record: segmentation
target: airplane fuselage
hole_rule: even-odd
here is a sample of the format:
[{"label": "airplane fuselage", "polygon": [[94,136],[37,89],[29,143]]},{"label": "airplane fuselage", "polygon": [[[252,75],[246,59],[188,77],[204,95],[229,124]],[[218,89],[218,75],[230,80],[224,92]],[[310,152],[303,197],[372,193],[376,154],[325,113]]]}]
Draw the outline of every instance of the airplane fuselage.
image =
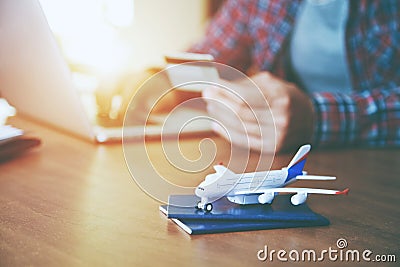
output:
[{"label": "airplane fuselage", "polygon": [[309,175],[303,170],[308,153],[311,149],[311,145],[302,145],[296,154],[288,165],[280,170],[236,174],[227,168],[221,165],[213,165],[215,172],[206,176],[204,181],[195,189],[195,194],[201,199],[196,208],[202,209],[209,213],[212,209],[212,203],[222,197],[226,196],[229,201],[240,204],[271,204],[276,194],[294,194],[290,197],[292,205],[299,205],[305,202],[308,194],[323,194],[330,195],[347,194],[349,189],[341,190],[343,191],[327,189],[294,187],[290,188],[285,186],[298,180],[334,180],[337,178],[332,176]]},{"label": "airplane fuselage", "polygon": [[287,176],[287,170],[272,170],[274,171],[257,172],[240,174],[236,174],[234,177],[230,177],[226,179],[221,179],[217,181],[217,185],[219,190],[226,190],[228,196],[234,195],[241,191],[246,190],[250,191],[260,189],[280,187],[283,186]]},{"label": "airplane fuselage", "polygon": [[[285,186],[293,181],[286,182],[288,174],[287,168],[282,168],[284,169],[260,172],[256,172],[239,174],[225,174],[215,179],[212,176],[217,174],[210,174],[212,182],[207,181],[207,180],[201,183],[196,190],[197,196],[205,195],[210,199],[216,199],[225,196],[232,202],[240,204],[247,204],[258,203],[258,194],[251,195],[251,192],[256,190],[281,187]],[[240,195],[240,191],[250,191],[250,194],[244,195]]]}]

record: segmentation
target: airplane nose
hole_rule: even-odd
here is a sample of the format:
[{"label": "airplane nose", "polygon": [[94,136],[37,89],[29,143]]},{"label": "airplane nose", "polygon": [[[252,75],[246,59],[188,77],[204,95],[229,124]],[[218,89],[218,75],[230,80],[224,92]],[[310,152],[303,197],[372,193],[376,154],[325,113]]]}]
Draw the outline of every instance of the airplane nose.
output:
[{"label": "airplane nose", "polygon": [[195,194],[200,197],[202,196],[202,192],[204,192],[197,187],[195,190]]},{"label": "airplane nose", "polygon": [[196,195],[200,197],[202,197],[204,194],[204,190],[203,183],[199,183],[201,184],[197,187],[196,186],[195,193]]}]

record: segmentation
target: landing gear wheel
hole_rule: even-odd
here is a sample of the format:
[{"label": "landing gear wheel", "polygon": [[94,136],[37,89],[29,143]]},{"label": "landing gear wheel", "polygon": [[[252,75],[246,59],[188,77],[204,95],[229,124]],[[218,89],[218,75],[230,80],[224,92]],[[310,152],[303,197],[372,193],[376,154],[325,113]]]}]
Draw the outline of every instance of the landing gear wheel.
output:
[{"label": "landing gear wheel", "polygon": [[213,208],[213,205],[210,203],[209,203],[204,206],[204,210],[207,212],[211,212]]},{"label": "landing gear wheel", "polygon": [[201,201],[199,201],[195,207],[197,209],[202,209],[201,205]]}]

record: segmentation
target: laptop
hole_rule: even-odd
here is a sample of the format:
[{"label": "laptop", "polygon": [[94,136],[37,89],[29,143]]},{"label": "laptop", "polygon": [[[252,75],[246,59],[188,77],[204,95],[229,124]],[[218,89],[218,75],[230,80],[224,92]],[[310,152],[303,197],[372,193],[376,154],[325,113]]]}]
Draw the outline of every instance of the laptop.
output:
[{"label": "laptop", "polygon": [[[72,80],[71,72],[62,54],[52,33],[39,3],[33,0],[28,1],[0,0],[0,97],[4,98],[17,109],[18,113],[71,134],[90,140],[98,142],[108,142],[122,139],[122,135],[128,139],[144,138],[144,126],[139,124],[122,127],[122,121],[121,125],[109,127],[98,125],[90,118],[83,105],[79,93]],[[176,134],[176,129],[164,129],[162,119],[157,118],[158,123],[146,127],[146,136],[158,136],[162,134]],[[190,127],[185,127],[185,134],[197,134],[211,131],[211,125],[206,122],[194,124]],[[186,117],[203,116],[206,112],[202,109],[180,111]]]}]

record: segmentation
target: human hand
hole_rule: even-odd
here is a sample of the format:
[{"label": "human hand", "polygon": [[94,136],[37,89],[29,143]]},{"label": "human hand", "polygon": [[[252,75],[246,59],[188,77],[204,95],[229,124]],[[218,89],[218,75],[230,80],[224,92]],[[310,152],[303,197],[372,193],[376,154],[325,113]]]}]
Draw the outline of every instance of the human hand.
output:
[{"label": "human hand", "polygon": [[[224,129],[219,125],[215,125],[214,130],[234,144],[242,146],[248,146],[252,149],[271,153],[275,151],[278,152],[295,147],[310,141],[313,127],[313,106],[308,96],[299,89],[296,85],[282,80],[267,72],[261,72],[251,77],[251,80],[246,79],[233,82],[221,81],[222,85],[230,90],[226,90],[221,87],[211,87],[203,92],[203,97],[205,97],[207,104],[207,109],[211,116],[220,122],[226,128]],[[259,90],[255,90],[257,84]]]}]

